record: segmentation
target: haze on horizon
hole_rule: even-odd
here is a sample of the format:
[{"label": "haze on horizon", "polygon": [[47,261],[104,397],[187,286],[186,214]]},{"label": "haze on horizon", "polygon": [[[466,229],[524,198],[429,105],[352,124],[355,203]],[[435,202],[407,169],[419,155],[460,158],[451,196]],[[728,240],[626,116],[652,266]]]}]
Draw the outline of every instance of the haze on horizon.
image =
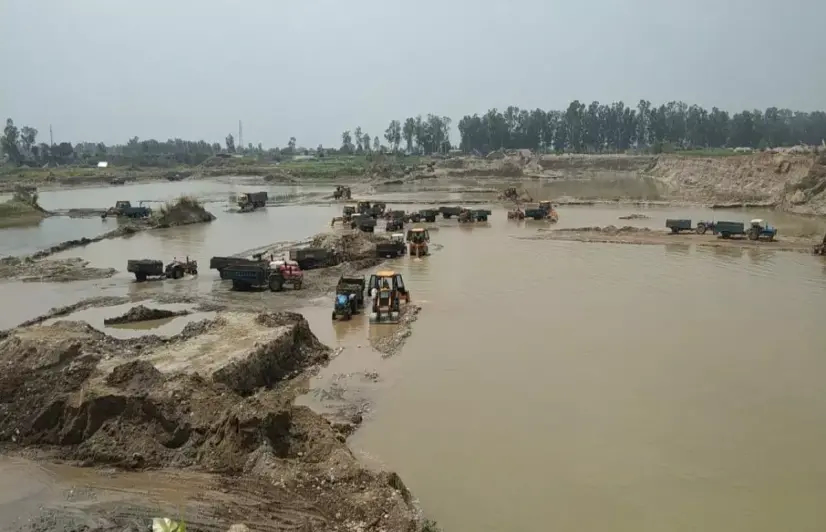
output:
[{"label": "haze on horizon", "polygon": [[295,2],[207,0],[145,0],[137,4],[123,0],[1,0],[0,5],[0,117],[38,128],[42,141],[53,123],[56,141],[125,143],[129,137],[221,141],[244,121],[244,143],[284,146],[292,135],[300,146],[339,147],[341,131],[359,126],[372,135],[381,137],[390,120],[429,113],[450,116],[455,124],[451,140],[458,141],[455,125],[463,115],[514,105],[522,108],[565,109],[571,100],[608,102],[621,100],[634,107],[641,98],[658,105],[673,100],[733,111],[773,106],[808,111],[826,109],[826,64],[820,35],[826,4],[817,0],[790,0],[781,5],[742,0],[701,0],[679,7],[651,0],[579,0],[517,0],[485,4],[469,0],[432,1],[394,4],[376,0]]}]

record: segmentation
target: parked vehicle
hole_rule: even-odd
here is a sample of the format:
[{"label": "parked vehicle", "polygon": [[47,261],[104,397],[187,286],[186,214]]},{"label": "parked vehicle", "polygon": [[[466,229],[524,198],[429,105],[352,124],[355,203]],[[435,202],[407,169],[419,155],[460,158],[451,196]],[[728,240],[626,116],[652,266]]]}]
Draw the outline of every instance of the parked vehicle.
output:
[{"label": "parked vehicle", "polygon": [[436,218],[439,213],[438,209],[423,209],[419,211],[419,216],[420,214],[422,220],[426,222],[432,223],[436,221]]},{"label": "parked vehicle", "polygon": [[459,216],[464,208],[457,206],[453,207],[445,206],[440,206],[438,210],[442,215],[444,219],[449,219],[453,216]]},{"label": "parked vehicle", "polygon": [[334,308],[332,314],[333,321],[338,317],[347,320],[360,311],[364,306],[366,282],[364,276],[341,276],[336,287],[336,295],[334,301]]},{"label": "parked vehicle", "polygon": [[242,193],[238,200],[238,204],[242,212],[248,212],[260,208],[265,207],[268,198],[268,194],[265,190],[260,192],[250,193]]},{"label": "parked vehicle", "polygon": [[303,272],[296,261],[288,260],[277,260],[269,262],[262,262],[255,264],[232,264],[226,267],[224,271],[225,278],[232,280],[232,290],[248,290],[255,287],[268,287],[272,291],[281,291],[285,284],[289,284],[296,290],[301,289],[303,280]]},{"label": "parked vehicle", "polygon": [[761,239],[761,238],[769,241],[773,241],[777,233],[777,229],[768,224],[761,219],[753,219],[750,223],[750,227],[747,233],[748,239],[755,241]]},{"label": "parked vehicle", "polygon": [[744,223],[740,222],[726,221],[719,221],[715,223],[714,234],[718,234],[721,238],[729,238],[732,236],[742,236],[746,234]]},{"label": "parked vehicle", "polygon": [[359,201],[357,204],[357,212],[360,214],[371,214],[372,210],[371,202],[367,201]]},{"label": "parked vehicle", "polygon": [[250,259],[235,257],[219,256],[215,256],[210,259],[209,268],[217,270],[221,279],[227,279],[224,275],[224,271],[226,267],[232,264],[256,264],[263,261],[259,259]]},{"label": "parked vehicle", "polygon": [[403,219],[399,218],[390,218],[386,223],[385,229],[387,232],[391,232],[403,230],[404,226]]},{"label": "parked vehicle", "polygon": [[524,217],[533,219],[534,220],[547,220],[555,223],[558,219],[558,215],[556,211],[553,207],[550,201],[542,201],[536,206],[529,206],[524,209]]},{"label": "parked vehicle", "polygon": [[421,257],[429,254],[429,249],[428,244],[430,240],[429,237],[429,233],[427,229],[419,227],[408,230],[407,233],[406,238],[409,245],[409,250],[410,256]]},{"label": "parked vehicle", "polygon": [[409,305],[410,299],[409,291],[405,288],[402,276],[394,271],[387,270],[378,272],[370,277],[368,285],[372,301],[372,312],[369,319],[373,323],[399,323],[401,314],[401,300]]},{"label": "parked vehicle", "polygon": [[673,234],[676,234],[682,231],[692,231],[692,221],[689,219],[667,219],[665,224],[666,228],[670,229]]},{"label": "parked vehicle", "polygon": [[165,275],[163,262],[161,260],[147,259],[136,259],[127,261],[127,272],[134,274],[137,281],[140,282],[146,281],[150,277],[164,277]]},{"label": "parked vehicle", "polygon": [[394,233],[389,240],[383,241],[376,244],[376,253],[378,257],[383,257],[387,258],[398,257],[405,255],[407,251],[407,247],[405,243],[405,235],[402,233]]},{"label": "parked vehicle", "polygon": [[136,207],[132,206],[130,201],[117,201],[114,207],[109,209],[100,216],[104,219],[110,216],[136,218],[145,218],[151,215],[151,209],[142,205]]},{"label": "parked vehicle", "polygon": [[188,259],[190,257],[186,257],[185,261],[180,261],[174,258],[173,261],[166,265],[164,272],[166,277],[172,279],[178,279],[183,277],[186,275],[198,275],[197,266],[197,261]]},{"label": "parked vehicle", "polygon": [[360,214],[353,217],[351,221],[351,229],[358,229],[364,232],[374,232],[376,224],[377,223],[375,218],[368,214]]},{"label": "parked vehicle", "polygon": [[483,222],[488,220],[488,217],[492,215],[492,211],[484,209],[476,209],[471,211],[471,216],[478,222]]},{"label": "parked vehicle", "polygon": [[135,259],[127,261],[127,271],[134,274],[137,281],[142,282],[151,277],[156,278],[178,279],[188,275],[197,275],[197,261],[191,260],[187,257],[184,262],[174,259],[164,267],[163,262],[159,260],[149,259]]},{"label": "parked vehicle", "polygon": [[372,206],[369,213],[372,217],[377,219],[383,215],[386,209],[386,204],[381,202],[375,202]]},{"label": "parked vehicle", "polygon": [[337,185],[335,190],[333,194],[334,199],[338,200],[339,199],[351,199],[351,191],[350,187],[344,187],[346,186]]},{"label": "parked vehicle", "polygon": [[302,270],[309,270],[337,265],[341,262],[341,258],[340,254],[327,248],[319,247],[306,247],[289,251],[289,259],[297,262]]}]

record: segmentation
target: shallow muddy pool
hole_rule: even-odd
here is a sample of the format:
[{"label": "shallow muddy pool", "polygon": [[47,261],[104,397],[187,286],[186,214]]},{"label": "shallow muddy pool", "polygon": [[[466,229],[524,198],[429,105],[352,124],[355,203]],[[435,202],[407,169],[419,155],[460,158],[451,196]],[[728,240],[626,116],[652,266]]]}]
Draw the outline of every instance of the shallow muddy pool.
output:
[{"label": "shallow muddy pool", "polygon": [[[437,251],[425,259],[397,258],[387,265],[401,272],[421,313],[406,344],[399,354],[386,358],[368,348],[371,335],[389,334],[361,317],[347,323],[331,322],[331,300],[312,299],[302,311],[321,340],[342,351],[314,381],[314,389],[327,389],[343,375],[362,374],[346,381],[353,399],[371,404],[366,423],[349,441],[363,459],[398,471],[431,517],[450,531],[510,530],[725,531],[819,530],[826,517],[821,501],[826,495],[826,396],[823,392],[826,298],[826,262],[813,256],[760,249],[704,248],[678,242],[660,247],[511,239],[535,233],[546,224],[507,222],[503,210],[496,210],[489,224],[466,226],[444,221],[430,234]],[[64,255],[85,257],[94,265],[122,268],[127,258],[138,254],[166,259],[187,254],[204,262],[198,279],[138,284],[123,272],[108,280],[83,283],[0,285],[3,297],[14,296],[21,315],[6,327],[46,310],[91,296],[167,292],[184,294],[229,289],[206,266],[211,255],[233,253],[282,240],[304,238],[324,228],[339,207],[283,207],[245,215],[223,216],[209,225],[143,233],[127,239],[100,242]],[[622,225],[663,227],[666,217],[746,220],[765,213],[669,209],[561,207],[559,227]],[[804,225],[801,219],[776,217],[782,235]],[[624,221],[618,216],[644,211],[651,219]],[[261,292],[262,306],[281,295]]]}]

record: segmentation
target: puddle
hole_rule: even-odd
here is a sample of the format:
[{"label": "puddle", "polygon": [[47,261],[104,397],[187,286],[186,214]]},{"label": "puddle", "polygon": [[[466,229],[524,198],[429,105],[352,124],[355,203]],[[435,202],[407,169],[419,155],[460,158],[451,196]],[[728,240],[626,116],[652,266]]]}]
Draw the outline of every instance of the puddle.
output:
[{"label": "puddle", "polygon": [[149,301],[140,303],[150,308],[174,311],[188,310],[193,313],[186,315],[131,323],[104,325],[104,319],[111,318],[122,315],[132,308],[138,305],[130,303],[121,305],[83,309],[74,313],[45,321],[45,326],[61,321],[85,321],[98,330],[113,337],[121,339],[133,338],[148,334],[153,334],[159,336],[172,336],[181,332],[187,324],[216,317],[216,312],[201,312],[193,311],[193,305],[187,304],[161,304]]}]

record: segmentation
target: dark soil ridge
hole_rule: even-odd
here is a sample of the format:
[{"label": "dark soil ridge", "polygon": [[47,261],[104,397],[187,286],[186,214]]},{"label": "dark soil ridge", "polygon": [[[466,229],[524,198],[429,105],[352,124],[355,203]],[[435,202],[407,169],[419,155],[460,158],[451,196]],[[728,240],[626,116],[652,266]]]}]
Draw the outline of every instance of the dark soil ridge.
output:
[{"label": "dark soil ridge", "polygon": [[174,311],[162,309],[155,309],[147,307],[143,305],[138,305],[131,308],[125,313],[119,316],[111,318],[107,318],[103,320],[104,325],[113,325],[131,323],[169,318],[187,315],[191,313],[189,310]]},{"label": "dark soil ridge", "polygon": [[329,360],[330,350],[318,341],[303,316],[292,312],[264,313],[249,316],[256,324],[274,330],[266,341],[260,341],[245,355],[209,374],[162,372],[140,356],[164,344],[180,344],[225,323],[223,316],[187,325],[180,334],[167,338],[152,336],[126,340],[115,339],[79,321],[12,329],[0,341],[0,363],[5,369],[0,376],[0,444],[7,449],[37,453],[49,459],[64,459],[87,466],[109,465],[125,469],[185,468],[224,474],[254,474],[276,481],[300,502],[321,510],[320,531],[348,522],[362,523],[364,530],[416,530],[417,523],[409,492],[395,473],[373,473],[363,469],[343,442],[346,437],[310,408],[292,405],[296,393],[289,384]]}]

